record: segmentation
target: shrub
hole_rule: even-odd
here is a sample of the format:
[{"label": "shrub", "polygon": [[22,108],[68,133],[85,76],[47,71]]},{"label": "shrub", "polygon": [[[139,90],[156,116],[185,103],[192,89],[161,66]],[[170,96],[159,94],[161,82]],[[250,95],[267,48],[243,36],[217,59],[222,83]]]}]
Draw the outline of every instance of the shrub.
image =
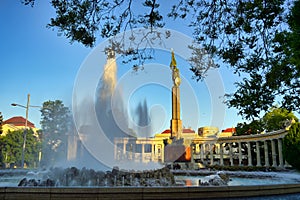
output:
[{"label": "shrub", "polygon": [[294,123],[290,128],[288,134],[284,137],[283,142],[283,153],[284,157],[288,163],[298,170],[300,170],[300,161],[299,157],[300,153],[300,123],[296,122],[298,123]]}]

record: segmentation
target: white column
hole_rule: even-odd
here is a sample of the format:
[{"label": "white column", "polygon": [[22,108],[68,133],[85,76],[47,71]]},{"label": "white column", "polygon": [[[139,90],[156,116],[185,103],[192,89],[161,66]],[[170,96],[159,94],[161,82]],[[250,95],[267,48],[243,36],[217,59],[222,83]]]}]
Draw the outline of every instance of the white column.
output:
[{"label": "white column", "polygon": [[129,154],[126,150],[126,146],[128,142],[129,141],[124,141],[123,146],[123,153],[122,151],[123,155],[123,158],[122,159],[128,160],[129,158]]},{"label": "white column", "polygon": [[273,140],[275,139],[271,140],[271,144],[272,154],[272,165],[273,167],[277,167],[276,151],[275,146],[275,140]]},{"label": "white column", "polygon": [[269,167],[270,166],[269,162],[268,147],[267,141],[265,139],[264,144],[264,148],[265,162],[265,167]]},{"label": "white column", "polygon": [[291,166],[285,159],[284,162],[284,168],[291,167]]},{"label": "white column", "polygon": [[199,150],[198,152],[199,148],[199,144],[194,144],[195,148],[194,146],[195,150],[194,153],[195,155],[199,154]]},{"label": "white column", "polygon": [[151,145],[151,160],[153,163],[154,159],[154,145],[152,140]]},{"label": "white column", "polygon": [[114,143],[114,159],[117,160],[119,159],[117,159],[118,151],[117,144],[119,143],[115,142]]},{"label": "white column", "polygon": [[213,144],[209,144],[210,158],[210,165],[213,165],[214,161],[213,154]]},{"label": "white column", "polygon": [[248,166],[252,166],[252,159],[251,150],[251,146],[250,142],[247,142],[248,154]]},{"label": "white column", "polygon": [[238,142],[238,146],[239,156],[239,166],[242,166],[242,155],[241,146],[241,142]]},{"label": "white column", "polygon": [[164,152],[164,144],[161,144],[161,162],[164,163],[164,155],[165,157]]},{"label": "white column", "polygon": [[141,160],[143,164],[144,162],[144,157],[145,147],[144,146],[145,144],[143,142],[142,147],[142,148],[141,152],[142,150],[141,155]]},{"label": "white column", "polygon": [[230,161],[230,165],[233,166],[234,166],[233,159],[232,155],[233,157],[232,152],[232,145],[233,144],[229,143],[229,151]]},{"label": "white column", "polygon": [[259,142],[260,141],[256,141],[256,148],[257,162],[257,166],[261,166],[260,150]]},{"label": "white column", "polygon": [[224,165],[223,156],[223,143],[220,143],[220,165],[223,166]]},{"label": "white column", "polygon": [[126,148],[127,141],[125,142],[124,140],[123,143],[123,152],[122,153],[125,158],[126,156]]},{"label": "white column", "polygon": [[135,154],[136,156],[136,146],[131,140],[132,150],[132,160],[135,161],[135,156],[136,158]]},{"label": "white column", "polygon": [[194,156],[196,149],[196,144],[192,143],[190,146],[191,152],[191,159],[192,169],[194,169]]},{"label": "white column", "polygon": [[204,144],[199,144],[201,145],[200,152],[200,157],[203,164],[204,161]]},{"label": "white column", "polygon": [[283,168],[284,166],[283,156],[282,151],[282,140],[280,139],[278,139],[278,146],[279,160],[279,167]]}]

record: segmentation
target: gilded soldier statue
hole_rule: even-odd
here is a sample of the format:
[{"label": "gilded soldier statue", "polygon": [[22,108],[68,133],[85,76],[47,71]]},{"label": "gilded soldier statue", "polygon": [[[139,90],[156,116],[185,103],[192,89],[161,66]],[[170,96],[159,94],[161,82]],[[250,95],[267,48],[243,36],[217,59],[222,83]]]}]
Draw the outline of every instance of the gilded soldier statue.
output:
[{"label": "gilded soldier statue", "polygon": [[179,68],[178,70],[176,62],[174,52],[172,49],[172,59],[170,65],[170,67],[172,71],[172,77],[174,85],[178,87],[179,86],[181,82]]}]

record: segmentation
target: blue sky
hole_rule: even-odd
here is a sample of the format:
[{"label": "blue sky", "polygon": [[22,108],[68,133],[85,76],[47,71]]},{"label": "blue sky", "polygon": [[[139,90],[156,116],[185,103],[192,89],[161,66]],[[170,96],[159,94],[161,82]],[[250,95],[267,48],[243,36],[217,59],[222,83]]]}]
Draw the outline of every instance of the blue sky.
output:
[{"label": "blue sky", "polygon": [[[0,62],[2,87],[1,92],[0,108],[5,119],[18,115],[24,116],[25,110],[21,108],[9,106],[14,102],[25,105],[28,92],[31,96],[30,105],[42,105],[43,101],[61,99],[68,106],[70,106],[73,83],[76,76],[77,70],[84,59],[91,50],[75,43],[71,45],[66,38],[56,36],[56,32],[47,29],[46,26],[54,12],[47,1],[37,1],[34,8],[24,6],[18,1],[5,0],[0,2],[0,20],[1,32],[0,38],[1,42],[0,51]],[[40,113],[38,109],[32,108],[29,112],[29,119],[39,126]]]},{"label": "blue sky", "polygon": [[[80,67],[82,63],[92,50],[80,44],[76,43],[71,44],[66,38],[57,36],[56,32],[45,27],[50,19],[55,13],[53,9],[47,1],[36,1],[35,6],[33,7],[21,5],[20,1],[2,0],[0,3],[0,25],[1,29],[0,36],[0,77],[1,82],[0,109],[5,119],[15,116],[25,116],[25,109],[18,107],[12,107],[10,103],[26,104],[27,94],[31,94],[30,104],[38,106],[48,100],[54,100],[58,99],[63,101],[65,105],[71,107],[73,85]],[[189,81],[197,93],[198,102],[201,102],[200,109],[200,115],[198,125],[203,126],[209,124],[209,119],[211,115],[210,100],[208,99],[207,86],[204,82],[200,83],[193,81]],[[237,79],[229,69],[220,67],[220,72],[225,88],[225,92],[233,92],[235,88],[233,84]],[[231,127],[242,120],[236,113],[234,109],[226,109],[226,113],[224,126],[219,128]],[[156,87],[143,88],[149,91],[154,90],[162,94],[148,99],[150,105],[159,104],[162,100],[156,97],[164,98],[168,96],[165,89],[159,89]],[[39,128],[40,116],[39,109],[31,108],[29,112],[29,119]],[[185,24],[180,27],[175,22],[172,22],[165,27],[182,31],[185,35],[190,33]],[[130,101],[133,104],[146,98],[141,87],[132,97]],[[161,129],[168,128],[169,122],[170,107],[166,106],[171,102],[169,97],[165,102],[160,104],[165,105],[166,113],[166,121]],[[186,73],[184,77],[191,77],[189,70],[181,70],[182,73]],[[170,61],[169,56],[167,58],[162,65],[168,65]],[[189,126],[193,123],[184,122],[185,126]],[[184,62],[179,59],[179,64]],[[161,58],[156,61],[161,62]],[[191,108],[182,108],[187,109],[194,110]],[[130,105],[131,109],[135,106]]]}]

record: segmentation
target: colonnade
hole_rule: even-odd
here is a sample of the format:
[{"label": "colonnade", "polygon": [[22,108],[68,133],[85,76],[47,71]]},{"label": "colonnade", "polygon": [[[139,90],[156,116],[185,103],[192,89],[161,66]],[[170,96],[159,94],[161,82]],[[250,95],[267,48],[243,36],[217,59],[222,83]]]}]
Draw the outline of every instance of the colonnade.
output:
[{"label": "colonnade", "polygon": [[[158,141],[145,138],[145,139],[141,138],[138,140],[130,138],[116,138],[114,142],[115,142],[114,147],[114,159],[119,161],[124,160],[130,160],[136,162],[147,162],[151,161],[158,162],[164,162],[164,160],[163,141]],[[146,144],[151,146],[151,151],[149,148],[149,150],[145,148]],[[140,149],[137,152],[137,150],[138,145]]]},{"label": "colonnade", "polygon": [[[203,137],[196,136],[195,138],[189,140],[188,144],[191,148],[191,160],[192,164],[201,163],[205,165],[236,166],[278,167],[283,169],[285,164],[282,152],[282,146],[283,138],[287,133],[286,129],[274,132],[262,134],[224,137],[219,137],[215,136]],[[168,159],[165,158],[165,147],[164,138],[115,138],[114,145],[115,145],[114,154],[115,160],[121,161],[126,160],[130,161],[147,163],[148,162],[156,162],[165,163]]]},{"label": "colonnade", "polygon": [[275,132],[267,134],[252,135],[246,136],[235,136],[224,138],[208,138],[194,139],[191,145],[192,153],[192,157],[191,162],[195,163],[199,162],[207,165],[234,166],[235,165],[241,166],[274,167],[284,168],[284,160],[282,150],[282,142],[283,138],[287,133],[283,131],[281,132]]}]

